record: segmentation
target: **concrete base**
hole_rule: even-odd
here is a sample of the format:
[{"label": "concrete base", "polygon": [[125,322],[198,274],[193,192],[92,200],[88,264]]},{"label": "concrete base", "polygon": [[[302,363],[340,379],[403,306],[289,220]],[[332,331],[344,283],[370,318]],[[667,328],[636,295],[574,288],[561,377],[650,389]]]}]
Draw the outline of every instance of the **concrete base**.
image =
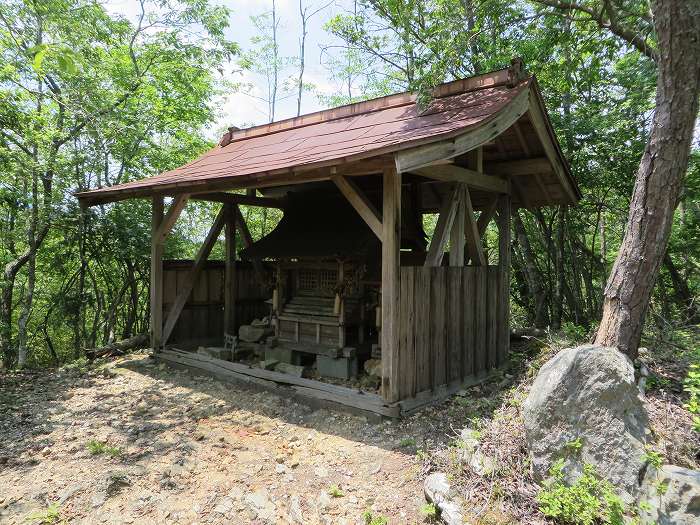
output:
[{"label": "concrete base", "polygon": [[330,377],[348,380],[357,376],[358,372],[358,363],[356,357],[341,357],[335,358],[318,355],[316,360],[318,373],[322,377]]},{"label": "concrete base", "polygon": [[264,352],[265,360],[275,360],[279,362],[292,364],[296,364],[295,359],[294,353],[291,349],[280,347],[274,348],[265,348]]}]

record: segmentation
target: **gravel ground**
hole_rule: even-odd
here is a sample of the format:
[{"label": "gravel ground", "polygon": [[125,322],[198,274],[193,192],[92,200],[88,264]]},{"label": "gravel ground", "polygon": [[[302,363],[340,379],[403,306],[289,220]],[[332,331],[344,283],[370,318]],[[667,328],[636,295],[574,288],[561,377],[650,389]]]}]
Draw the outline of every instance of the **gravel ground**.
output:
[{"label": "gravel ground", "polygon": [[364,513],[386,517],[389,523],[421,523],[423,461],[420,451],[443,446],[454,437],[464,416],[463,403],[448,402],[403,421],[370,422],[365,418],[325,409],[316,410],[269,393],[257,392],[153,363],[145,354],[117,359],[97,369],[13,373],[0,376],[0,523],[37,522],[54,514],[69,523],[365,523]]}]

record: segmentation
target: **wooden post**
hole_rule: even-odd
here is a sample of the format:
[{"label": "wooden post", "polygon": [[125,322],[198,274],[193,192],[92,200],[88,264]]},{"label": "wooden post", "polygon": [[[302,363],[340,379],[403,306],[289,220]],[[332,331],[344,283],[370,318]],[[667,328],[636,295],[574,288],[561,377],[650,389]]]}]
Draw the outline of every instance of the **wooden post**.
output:
[{"label": "wooden post", "polygon": [[450,234],[449,266],[464,266],[465,262],[464,252],[465,242],[465,201],[464,197],[465,187],[460,186],[460,196]]},{"label": "wooden post", "polygon": [[382,316],[381,339],[382,363],[382,394],[386,401],[391,402],[398,401],[399,395],[398,373],[399,369],[398,340],[399,273],[400,269],[401,195],[401,173],[397,172],[395,168],[386,168],[383,173],[383,200],[382,267],[381,300]]},{"label": "wooden post", "polygon": [[163,315],[163,240],[159,235],[159,229],[163,220],[164,203],[162,195],[152,197],[152,232],[151,255],[150,290],[151,337],[151,348],[156,352],[160,350],[162,343]]},{"label": "wooden post", "polygon": [[225,210],[222,209],[218,214],[213,225],[198,252],[195,258],[193,266],[187,275],[178,294],[169,311],[163,328],[162,339],[163,344],[168,340],[191,292],[206,262],[208,256],[224,226],[224,218]]},{"label": "wooden post", "polygon": [[225,204],[225,275],[224,298],[224,332],[227,334],[235,335],[236,329],[236,304],[237,288],[236,265],[236,238],[235,211],[232,204]]},{"label": "wooden post", "polygon": [[501,365],[506,359],[509,351],[510,331],[510,315],[509,300],[511,256],[511,231],[510,227],[511,217],[511,199],[509,195],[501,195],[498,201],[498,212],[499,248],[498,295],[497,315],[498,319],[497,356],[497,364]]}]

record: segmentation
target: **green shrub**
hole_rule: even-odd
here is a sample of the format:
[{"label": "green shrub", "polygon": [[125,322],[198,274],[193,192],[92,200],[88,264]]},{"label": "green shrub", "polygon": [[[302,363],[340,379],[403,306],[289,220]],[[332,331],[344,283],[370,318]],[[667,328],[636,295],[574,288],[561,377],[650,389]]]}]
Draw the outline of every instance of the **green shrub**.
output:
[{"label": "green shrub", "polygon": [[371,511],[367,510],[362,515],[363,518],[366,525],[388,525],[388,519],[385,517],[380,515],[374,517]]},{"label": "green shrub", "polygon": [[439,515],[439,510],[434,503],[427,503],[421,507],[421,514],[423,514],[428,522],[433,523],[438,521]]},{"label": "green shrub", "polygon": [[52,525],[57,523],[61,520],[60,513],[59,504],[55,502],[49,505],[45,510],[31,514],[26,518],[28,522],[37,525]]},{"label": "green shrub", "polygon": [[683,406],[692,414],[693,427],[695,431],[700,432],[700,364],[694,363],[690,365],[687,377],[684,379],[684,390],[689,396],[688,402]]},{"label": "green shrub", "polygon": [[106,443],[96,440],[92,440],[87,443],[87,447],[89,451],[93,455],[98,455],[105,454],[111,457],[115,457],[120,456],[122,452],[119,447],[111,446]]},{"label": "green shrub", "polygon": [[613,525],[624,525],[623,513],[624,514],[623,504],[608,481],[600,478],[592,465],[586,464],[582,476],[571,485],[567,485],[564,480],[563,467],[564,463],[561,459],[549,470],[553,478],[548,486],[543,487],[540,491],[537,498],[540,510],[544,515],[566,525],[591,525],[595,523],[601,523]]}]

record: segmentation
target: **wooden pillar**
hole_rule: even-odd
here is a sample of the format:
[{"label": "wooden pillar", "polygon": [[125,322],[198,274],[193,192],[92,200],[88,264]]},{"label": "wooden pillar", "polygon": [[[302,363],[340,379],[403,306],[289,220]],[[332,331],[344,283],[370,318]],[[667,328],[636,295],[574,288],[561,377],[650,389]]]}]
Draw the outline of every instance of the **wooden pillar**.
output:
[{"label": "wooden pillar", "polygon": [[465,262],[464,250],[465,244],[465,209],[464,188],[460,188],[460,196],[450,234],[449,266],[464,266]]},{"label": "wooden pillar", "polygon": [[225,204],[225,275],[224,298],[224,332],[227,334],[235,335],[236,329],[236,306],[237,288],[236,265],[236,218],[233,204]]},{"label": "wooden pillar", "polygon": [[401,201],[401,174],[393,168],[388,168],[383,173],[383,188],[382,281],[381,285],[382,295],[381,299],[382,303],[381,349],[382,353],[382,396],[389,402],[397,401],[399,397],[398,380],[399,352],[398,343],[399,269],[400,265]]},{"label": "wooden pillar", "polygon": [[152,198],[152,225],[150,287],[151,341],[151,348],[156,352],[161,348],[162,342],[163,318],[163,253],[164,239],[160,236],[159,231],[164,215],[164,201],[162,196],[159,195]]},{"label": "wooden pillar", "polygon": [[510,330],[510,314],[509,301],[511,257],[511,199],[509,195],[501,195],[498,199],[498,217],[497,222],[499,233],[499,261],[498,284],[498,302],[497,311],[498,319],[497,356],[497,364],[501,365],[506,359],[509,352]]}]

